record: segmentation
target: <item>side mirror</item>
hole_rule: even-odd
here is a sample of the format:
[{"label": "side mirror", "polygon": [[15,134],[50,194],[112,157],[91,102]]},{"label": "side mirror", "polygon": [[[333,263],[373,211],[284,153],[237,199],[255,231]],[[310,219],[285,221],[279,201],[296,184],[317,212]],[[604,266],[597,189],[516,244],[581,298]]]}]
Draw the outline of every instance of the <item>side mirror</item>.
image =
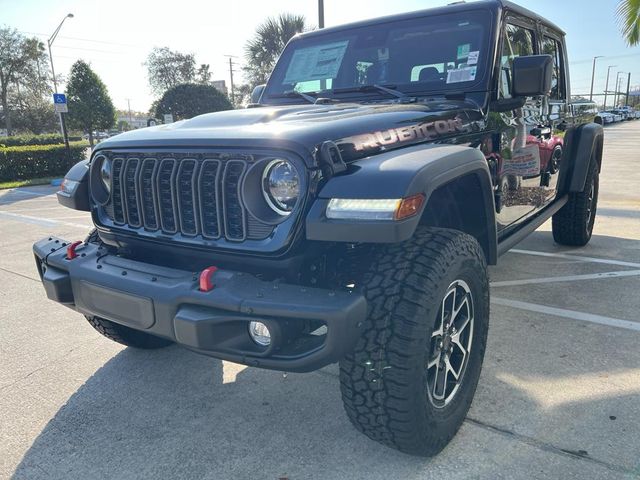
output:
[{"label": "side mirror", "polygon": [[266,84],[262,84],[255,87],[252,92],[251,96],[250,103],[255,104],[259,103],[263,92],[265,88]]},{"label": "side mirror", "polygon": [[553,58],[549,55],[534,55],[517,57],[513,60],[513,78],[512,93],[514,97],[524,97],[546,95],[551,91],[553,64]]}]

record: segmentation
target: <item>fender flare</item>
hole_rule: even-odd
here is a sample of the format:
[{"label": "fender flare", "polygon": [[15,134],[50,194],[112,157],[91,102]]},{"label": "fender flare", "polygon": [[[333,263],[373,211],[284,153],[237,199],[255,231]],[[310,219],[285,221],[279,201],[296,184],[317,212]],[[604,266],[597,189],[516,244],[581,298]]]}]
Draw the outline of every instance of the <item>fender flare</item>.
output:
[{"label": "fender flare", "polygon": [[[479,149],[457,145],[429,144],[395,150],[368,157],[349,164],[347,172],[332,178],[322,187],[306,218],[306,235],[308,240],[373,243],[389,243],[400,242],[411,238],[416,229],[433,193],[439,188],[468,175],[476,176],[481,189],[481,198],[465,199],[463,201],[482,202],[486,215],[485,238],[479,240],[485,251],[488,263],[494,264],[497,258],[497,237],[493,186],[486,158]],[[361,221],[328,219],[325,214],[330,198],[356,198],[375,199],[404,198],[421,193],[425,195],[425,200],[419,213],[407,219],[399,221]]]},{"label": "fender flare", "polygon": [[559,184],[559,191],[563,193],[576,192],[581,192],[584,188],[591,158],[595,158],[600,172],[601,168],[604,139],[604,131],[602,125],[595,123],[589,123],[570,128],[565,135],[564,150],[560,171]]}]

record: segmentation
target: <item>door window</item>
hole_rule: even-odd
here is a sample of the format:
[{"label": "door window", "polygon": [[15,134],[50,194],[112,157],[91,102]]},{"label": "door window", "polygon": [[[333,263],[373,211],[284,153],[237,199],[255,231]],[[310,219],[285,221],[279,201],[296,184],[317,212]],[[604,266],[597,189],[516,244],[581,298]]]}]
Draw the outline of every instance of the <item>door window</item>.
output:
[{"label": "door window", "polygon": [[557,40],[546,36],[542,39],[542,53],[552,56],[553,60],[552,83],[552,87],[550,95],[550,99],[561,100],[565,98],[565,94],[563,86],[562,73],[561,67],[562,67],[560,52],[560,46]]}]

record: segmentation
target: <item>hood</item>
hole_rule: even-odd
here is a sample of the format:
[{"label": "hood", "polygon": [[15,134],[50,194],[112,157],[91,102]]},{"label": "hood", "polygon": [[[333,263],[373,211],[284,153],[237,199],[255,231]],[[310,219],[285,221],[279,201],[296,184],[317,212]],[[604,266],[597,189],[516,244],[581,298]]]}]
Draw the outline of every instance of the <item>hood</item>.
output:
[{"label": "hood", "polygon": [[226,111],[207,114],[179,122],[127,132],[101,142],[95,149],[154,147],[238,147],[286,149],[294,151],[309,159],[321,143],[328,140],[335,142],[340,149],[346,162],[375,152],[426,141],[437,141],[467,131],[471,119],[477,118],[480,109],[471,102],[442,100],[428,102],[400,104],[365,104],[345,103],[325,105],[297,105],[275,106]]}]

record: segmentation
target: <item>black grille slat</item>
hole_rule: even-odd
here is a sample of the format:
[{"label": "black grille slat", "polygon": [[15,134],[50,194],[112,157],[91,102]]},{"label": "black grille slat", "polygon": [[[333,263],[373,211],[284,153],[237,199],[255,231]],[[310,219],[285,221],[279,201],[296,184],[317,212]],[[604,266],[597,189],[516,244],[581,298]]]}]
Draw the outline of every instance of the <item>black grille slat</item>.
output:
[{"label": "black grille slat", "polygon": [[138,170],[140,166],[140,160],[136,158],[129,158],[125,164],[123,176],[123,197],[127,215],[127,221],[130,226],[136,228],[142,225],[141,219],[137,180],[138,176]]},{"label": "black grille slat", "polygon": [[122,172],[124,163],[124,159],[120,158],[114,158],[112,166],[112,175],[111,200],[113,207],[113,213],[114,221],[118,224],[125,224],[125,218],[124,207],[122,197]]},{"label": "black grille slat", "polygon": [[149,230],[158,230],[159,228],[154,181],[156,170],[158,162],[152,158],[147,158],[143,160],[140,170],[139,181],[140,201],[144,227]]},{"label": "black grille slat", "polygon": [[246,236],[246,225],[244,209],[241,202],[240,195],[240,186],[243,174],[246,168],[246,162],[239,160],[231,160],[226,163],[222,183],[222,193],[224,209],[224,213],[225,235],[228,240],[239,241],[243,241]]},{"label": "black grille slat", "polygon": [[174,197],[174,179],[176,167],[176,159],[163,159],[160,165],[157,176],[157,194],[158,198],[159,214],[162,230],[168,233],[177,233],[177,228],[176,215]]},{"label": "black grille slat", "polygon": [[185,159],[180,162],[176,179],[177,198],[181,232],[187,235],[196,235],[198,232],[197,220],[196,216],[197,202],[196,176],[197,172],[197,162],[193,159]]},{"label": "black grille slat", "polygon": [[216,160],[206,159],[201,166],[198,181],[200,208],[201,230],[204,237],[215,239],[220,237],[220,216],[218,206],[218,187],[220,167],[220,161]]}]

